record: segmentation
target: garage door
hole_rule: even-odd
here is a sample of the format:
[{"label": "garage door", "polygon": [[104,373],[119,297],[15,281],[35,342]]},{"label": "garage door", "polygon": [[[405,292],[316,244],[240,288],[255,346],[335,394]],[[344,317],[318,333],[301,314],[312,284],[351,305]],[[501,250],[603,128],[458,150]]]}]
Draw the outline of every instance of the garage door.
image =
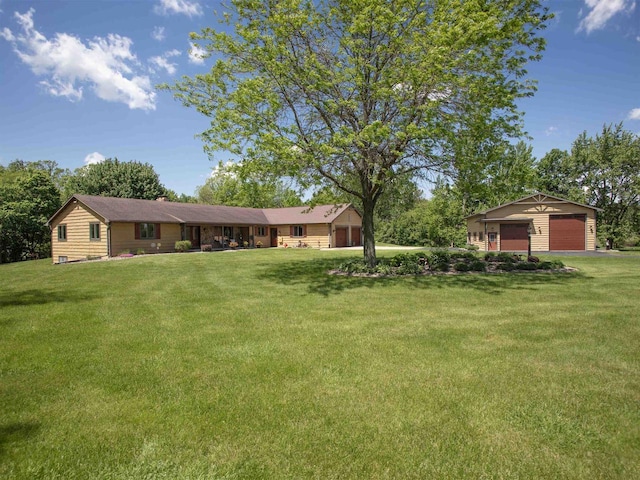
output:
[{"label": "garage door", "polygon": [[525,223],[520,223],[516,224],[500,224],[500,251],[526,251],[528,248],[528,225]]},{"label": "garage door", "polygon": [[580,214],[578,215],[551,215],[549,219],[549,249],[552,251],[577,250],[585,250],[585,237],[586,215]]},{"label": "garage door", "polygon": [[349,229],[340,227],[341,228],[336,228],[336,247],[344,247],[348,246],[348,230]]},{"label": "garage door", "polygon": [[355,246],[361,246],[361,228],[359,227],[352,227],[351,229],[352,245]]}]

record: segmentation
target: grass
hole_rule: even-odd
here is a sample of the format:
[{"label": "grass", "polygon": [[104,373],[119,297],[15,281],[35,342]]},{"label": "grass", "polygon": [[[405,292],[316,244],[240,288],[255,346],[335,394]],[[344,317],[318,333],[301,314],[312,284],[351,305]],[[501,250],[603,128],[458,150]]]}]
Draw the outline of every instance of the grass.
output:
[{"label": "grass", "polygon": [[380,278],[338,277],[324,273],[354,253],[264,249],[249,251],[147,256],[119,261],[53,266],[47,261],[0,265],[0,477],[22,479],[293,479],[556,478],[577,479],[640,478],[640,351],[640,256],[594,258],[560,257],[565,264],[580,268],[578,274],[531,274]]}]

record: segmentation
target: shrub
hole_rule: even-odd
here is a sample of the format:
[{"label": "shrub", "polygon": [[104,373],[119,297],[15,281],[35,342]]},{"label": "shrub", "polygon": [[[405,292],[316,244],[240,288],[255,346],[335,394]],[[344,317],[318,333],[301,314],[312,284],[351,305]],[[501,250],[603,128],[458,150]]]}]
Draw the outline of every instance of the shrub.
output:
[{"label": "shrub", "polygon": [[469,270],[469,266],[467,263],[463,262],[458,262],[453,265],[454,270],[458,271],[459,272],[465,272]]},{"label": "shrub", "polygon": [[396,273],[400,275],[406,275],[417,274],[421,272],[421,266],[416,262],[407,262],[397,267]]},{"label": "shrub", "polygon": [[540,259],[538,257],[534,256],[528,256],[527,261],[530,262],[535,263],[539,263],[540,261]]},{"label": "shrub", "polygon": [[349,259],[339,265],[338,268],[340,270],[347,273],[368,273],[369,270],[363,259]]},{"label": "shrub", "polygon": [[209,252],[213,251],[213,245],[209,244],[202,244],[201,247],[201,251],[204,252]]},{"label": "shrub", "polygon": [[532,262],[520,262],[515,265],[515,268],[519,270],[536,270],[537,268],[537,264]]},{"label": "shrub", "polygon": [[496,257],[497,261],[507,263],[514,263],[519,261],[520,259],[518,255],[516,255],[509,253],[505,252],[501,252],[496,255]]},{"label": "shrub", "polygon": [[511,271],[515,269],[515,264],[511,262],[507,262],[499,264],[498,268],[499,268],[504,271]]},{"label": "shrub", "polygon": [[537,264],[538,265],[538,269],[545,270],[550,270],[554,268],[553,265],[553,263],[548,261],[544,261]]},{"label": "shrub", "polygon": [[440,263],[449,262],[449,261],[451,257],[449,253],[450,252],[439,250],[432,252],[430,258],[431,263],[436,264]]},{"label": "shrub", "polygon": [[474,260],[469,266],[470,271],[482,272],[486,271],[486,267],[485,263],[480,260]]},{"label": "shrub", "polygon": [[392,266],[387,263],[381,263],[376,266],[376,272],[383,275],[389,275],[393,273],[393,271]]},{"label": "shrub", "polygon": [[137,248],[136,255],[145,255],[146,253],[144,249],[143,248],[139,248],[138,250]]},{"label": "shrub", "polygon": [[192,247],[192,243],[188,240],[184,240],[182,241],[176,241],[175,243],[175,247],[174,247],[176,252],[185,252],[189,251]]},{"label": "shrub", "polygon": [[454,259],[465,259],[471,261],[473,261],[477,259],[477,257],[474,253],[470,252],[455,252],[450,254],[450,258],[453,260]]},{"label": "shrub", "polygon": [[474,251],[478,251],[479,249],[479,247],[477,245],[467,244],[466,247],[467,250]]}]

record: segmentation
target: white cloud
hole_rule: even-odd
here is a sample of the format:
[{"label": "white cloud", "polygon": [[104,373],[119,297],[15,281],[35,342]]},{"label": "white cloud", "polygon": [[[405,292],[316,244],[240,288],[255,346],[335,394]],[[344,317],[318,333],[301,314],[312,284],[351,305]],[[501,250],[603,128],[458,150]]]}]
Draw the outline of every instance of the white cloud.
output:
[{"label": "white cloud", "polygon": [[97,37],[84,43],[75,36],[64,33],[56,33],[50,40],[34,28],[33,15],[36,11],[32,9],[23,14],[15,13],[15,18],[22,28],[22,33],[13,33],[5,28],[0,34],[4,39],[12,43],[13,49],[20,59],[31,68],[34,74],[45,77],[40,83],[50,95],[65,97],[71,101],[78,101],[83,98],[83,86],[89,86],[98,97],[107,101],[124,103],[132,109],[155,110],[156,94],[148,76],[136,74],[133,67],[139,68],[139,63],[135,55],[131,51],[132,42],[129,38],[110,33],[107,38]]},{"label": "white cloud", "polygon": [[104,161],[105,157],[101,154],[98,152],[94,152],[89,154],[85,157],[84,162],[86,165],[90,165],[100,163]]},{"label": "white cloud", "polygon": [[189,53],[189,62],[195,64],[201,65],[204,64],[204,59],[206,58],[207,54],[206,50],[191,43]]},{"label": "white cloud", "polygon": [[545,130],[545,134],[546,136],[550,136],[558,131],[558,128],[554,126],[550,126]]},{"label": "white cloud", "polygon": [[629,120],[640,120],[640,108],[635,108],[630,111],[628,117]]},{"label": "white cloud", "polygon": [[186,15],[190,17],[197,16],[201,16],[203,13],[202,9],[199,3],[195,1],[185,0],[161,0],[154,8],[154,12],[159,15],[182,14]]},{"label": "white cloud", "polygon": [[[635,8],[636,4],[635,0],[584,0],[588,11],[587,16],[581,21],[577,31],[585,30],[588,35],[592,31],[604,28],[609,20],[618,13],[631,13]],[[580,17],[582,12],[581,9]]]},{"label": "white cloud", "polygon": [[151,36],[154,40],[158,41],[162,41],[166,38],[165,31],[165,27],[163,27],[155,26],[152,32]]},{"label": "white cloud", "polygon": [[176,63],[169,63],[169,58],[180,55],[181,52],[175,49],[170,51],[166,52],[161,56],[157,56],[149,58],[149,62],[159,68],[164,69],[170,74],[173,75],[176,71]]}]

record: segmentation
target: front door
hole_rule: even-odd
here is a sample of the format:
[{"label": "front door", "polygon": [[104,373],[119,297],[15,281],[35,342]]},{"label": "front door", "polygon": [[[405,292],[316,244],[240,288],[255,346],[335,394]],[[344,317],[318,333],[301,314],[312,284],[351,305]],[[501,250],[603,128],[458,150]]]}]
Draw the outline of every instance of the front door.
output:
[{"label": "front door", "polygon": [[189,240],[191,241],[192,247],[193,248],[199,248],[200,246],[200,226],[192,226],[190,227],[189,228]]},{"label": "front door", "polygon": [[278,243],[278,233],[277,228],[271,228],[270,231],[270,246],[273,247],[277,247]]},{"label": "front door", "polygon": [[497,250],[497,233],[495,232],[490,232],[487,234],[488,242],[488,249],[489,251],[493,251]]}]

